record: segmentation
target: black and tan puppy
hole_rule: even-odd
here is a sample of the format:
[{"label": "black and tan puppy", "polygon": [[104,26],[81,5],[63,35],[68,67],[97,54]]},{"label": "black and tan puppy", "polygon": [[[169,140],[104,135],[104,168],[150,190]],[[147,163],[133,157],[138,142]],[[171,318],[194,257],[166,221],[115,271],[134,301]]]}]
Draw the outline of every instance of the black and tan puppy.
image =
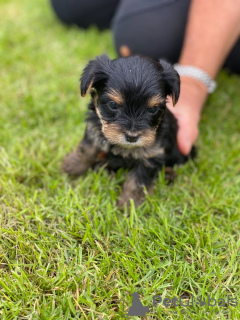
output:
[{"label": "black and tan puppy", "polygon": [[[144,185],[149,193],[153,188],[154,180],[163,166],[172,167],[176,164],[181,164],[187,161],[189,157],[184,156],[179,152],[176,141],[177,128],[177,122],[173,115],[166,107],[166,97],[171,95],[174,105],[178,101],[180,89],[180,82],[178,74],[169,63],[164,61],[156,62],[147,58],[136,56],[111,60],[105,55],[89,62],[84,71],[81,78],[81,95],[85,96],[90,91],[92,100],[89,106],[89,112],[85,134],[77,149],[66,157],[63,164],[63,170],[70,175],[81,175],[90,167],[94,166],[98,162],[105,163],[109,169],[116,170],[122,167],[129,169],[119,202],[121,208],[133,198],[136,206],[144,200]],[[192,149],[190,156],[195,155]]]}]

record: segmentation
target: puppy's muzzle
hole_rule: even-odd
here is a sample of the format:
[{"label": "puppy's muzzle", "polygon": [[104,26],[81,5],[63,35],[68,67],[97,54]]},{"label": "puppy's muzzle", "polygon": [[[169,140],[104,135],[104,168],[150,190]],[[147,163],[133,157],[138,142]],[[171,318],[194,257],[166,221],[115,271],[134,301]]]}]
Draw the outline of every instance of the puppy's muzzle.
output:
[{"label": "puppy's muzzle", "polygon": [[127,142],[134,143],[138,141],[136,140],[138,140],[140,136],[139,135],[127,134],[126,132],[125,137]]}]

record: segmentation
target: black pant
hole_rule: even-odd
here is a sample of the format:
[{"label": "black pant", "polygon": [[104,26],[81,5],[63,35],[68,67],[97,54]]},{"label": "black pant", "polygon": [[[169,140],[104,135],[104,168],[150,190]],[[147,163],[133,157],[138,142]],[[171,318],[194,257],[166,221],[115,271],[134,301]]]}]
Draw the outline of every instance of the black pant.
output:
[{"label": "black pant", "polygon": [[[173,63],[177,62],[179,58],[183,42],[188,13],[191,0],[51,0],[53,8],[60,20],[67,24],[74,24],[84,28],[95,25],[102,29],[112,27],[115,46],[118,53],[120,46],[125,45],[129,47],[132,54],[140,54],[148,56],[154,59],[164,58]],[[227,59],[224,66],[233,72],[240,73],[240,38],[232,50]]]}]

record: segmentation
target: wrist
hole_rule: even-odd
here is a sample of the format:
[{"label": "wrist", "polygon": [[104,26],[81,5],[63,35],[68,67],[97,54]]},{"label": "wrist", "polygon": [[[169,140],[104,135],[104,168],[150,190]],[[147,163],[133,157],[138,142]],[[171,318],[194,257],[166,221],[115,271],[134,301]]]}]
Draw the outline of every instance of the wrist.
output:
[{"label": "wrist", "polygon": [[214,92],[217,85],[216,83],[205,70],[195,66],[196,65],[188,65],[178,64],[178,63],[174,65],[175,70],[179,73],[180,76],[184,76],[195,79],[199,82],[201,82],[206,88],[208,93],[212,93]]},{"label": "wrist", "polygon": [[195,79],[188,77],[184,76],[180,77],[181,83],[181,87],[179,100],[174,108],[172,105],[169,109],[178,119],[182,118],[191,118],[192,123],[198,124],[200,120],[201,114],[202,108],[203,110],[204,103],[208,95],[207,89],[204,84]]},{"label": "wrist", "polygon": [[[205,101],[208,95],[207,87],[200,81],[194,78],[193,78],[186,76],[180,76],[181,89],[181,93],[185,95],[191,95],[193,100],[194,99],[197,103],[198,100],[198,104],[203,104]],[[191,99],[191,97],[188,98]]]}]

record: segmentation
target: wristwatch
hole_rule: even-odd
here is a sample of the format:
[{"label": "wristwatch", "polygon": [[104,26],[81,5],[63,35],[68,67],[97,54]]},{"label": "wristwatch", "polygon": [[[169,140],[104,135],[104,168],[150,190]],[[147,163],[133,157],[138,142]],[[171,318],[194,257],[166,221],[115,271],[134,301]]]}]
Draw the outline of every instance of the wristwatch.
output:
[{"label": "wristwatch", "polygon": [[217,86],[217,83],[203,70],[199,68],[192,66],[186,65],[174,64],[174,69],[178,72],[180,76],[188,76],[196,79],[200,81],[207,87],[208,93],[213,93],[215,90]]}]

